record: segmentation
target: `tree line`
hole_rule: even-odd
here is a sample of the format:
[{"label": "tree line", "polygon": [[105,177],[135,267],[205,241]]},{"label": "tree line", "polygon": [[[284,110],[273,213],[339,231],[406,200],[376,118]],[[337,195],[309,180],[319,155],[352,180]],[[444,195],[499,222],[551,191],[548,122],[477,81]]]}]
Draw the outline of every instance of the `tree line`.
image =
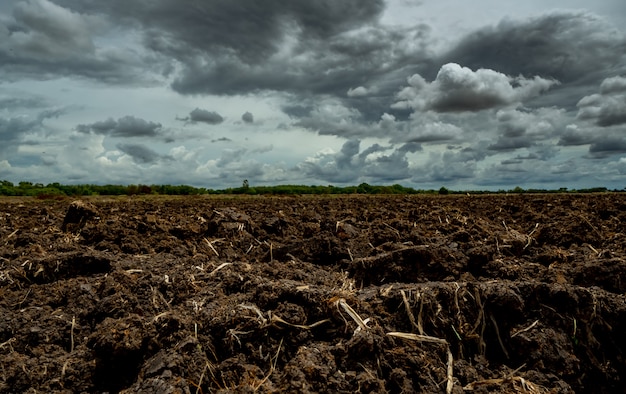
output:
[{"label": "tree line", "polygon": [[[27,182],[21,182],[17,184],[4,180],[0,183],[0,196],[30,196],[42,198],[50,198],[66,196],[123,195],[222,195],[226,194],[263,195],[303,195],[307,194],[318,195],[363,194],[439,194],[443,195],[456,194],[531,193],[597,193],[610,191],[605,187],[600,187],[581,189],[573,189],[561,188],[552,190],[540,189],[524,189],[518,186],[513,189],[493,191],[475,190],[450,190],[444,186],[439,189],[416,189],[396,184],[390,186],[374,185],[362,183],[357,186],[287,185],[263,186],[252,186],[245,179],[241,187],[218,189],[213,189],[183,185],[150,185],[138,184],[120,185],[108,184],[104,185],[88,184],[65,185],[58,183],[47,184]],[[625,190],[611,190],[615,192],[622,192]]]}]

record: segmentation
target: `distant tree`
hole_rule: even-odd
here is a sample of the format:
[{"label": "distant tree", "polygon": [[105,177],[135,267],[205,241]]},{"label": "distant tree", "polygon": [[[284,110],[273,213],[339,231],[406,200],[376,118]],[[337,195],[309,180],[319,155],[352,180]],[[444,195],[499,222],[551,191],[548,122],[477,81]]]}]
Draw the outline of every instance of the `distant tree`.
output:
[{"label": "distant tree", "polygon": [[244,189],[244,191],[248,189],[249,189],[250,185],[249,187],[249,181],[246,179],[244,179],[242,185],[242,189]]},{"label": "distant tree", "polygon": [[449,194],[449,190],[446,188],[442,186],[439,190],[438,194],[439,193],[441,195],[445,195]]},{"label": "distant tree", "polygon": [[374,188],[370,185],[366,183],[362,183],[356,188],[356,192],[360,194],[371,194],[374,190]]}]

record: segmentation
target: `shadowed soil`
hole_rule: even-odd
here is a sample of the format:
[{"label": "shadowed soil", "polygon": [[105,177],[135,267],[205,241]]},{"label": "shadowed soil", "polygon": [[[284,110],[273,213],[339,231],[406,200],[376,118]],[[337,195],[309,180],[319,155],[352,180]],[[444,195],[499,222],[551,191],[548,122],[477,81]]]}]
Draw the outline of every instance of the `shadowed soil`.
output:
[{"label": "shadowed soil", "polygon": [[626,389],[626,235],[626,194],[589,195],[400,196],[306,197],[276,198],[154,197],[94,198],[60,201],[7,198],[0,202],[0,393],[39,392],[124,392],[131,393],[288,392],[615,393]]}]

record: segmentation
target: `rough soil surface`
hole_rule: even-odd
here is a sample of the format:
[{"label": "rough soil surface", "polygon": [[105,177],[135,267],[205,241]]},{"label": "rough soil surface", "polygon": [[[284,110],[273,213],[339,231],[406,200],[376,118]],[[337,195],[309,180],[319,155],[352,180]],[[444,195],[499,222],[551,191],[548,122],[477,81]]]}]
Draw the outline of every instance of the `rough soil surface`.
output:
[{"label": "rough soil surface", "polygon": [[404,196],[400,197],[188,198],[145,197],[47,201],[24,199],[0,199],[0,393],[41,392],[108,392],[181,393],[244,392],[607,393],[626,392],[626,194],[601,194],[593,195]]}]

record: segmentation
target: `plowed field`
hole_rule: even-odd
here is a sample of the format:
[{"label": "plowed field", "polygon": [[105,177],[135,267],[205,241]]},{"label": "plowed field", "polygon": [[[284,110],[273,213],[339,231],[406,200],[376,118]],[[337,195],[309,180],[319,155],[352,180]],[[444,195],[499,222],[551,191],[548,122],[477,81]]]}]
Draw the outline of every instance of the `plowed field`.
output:
[{"label": "plowed field", "polygon": [[0,201],[0,393],[45,392],[209,393],[213,392],[596,393],[626,392],[626,194],[548,195],[242,198],[189,197],[185,198],[139,197],[44,200],[6,198]]}]

